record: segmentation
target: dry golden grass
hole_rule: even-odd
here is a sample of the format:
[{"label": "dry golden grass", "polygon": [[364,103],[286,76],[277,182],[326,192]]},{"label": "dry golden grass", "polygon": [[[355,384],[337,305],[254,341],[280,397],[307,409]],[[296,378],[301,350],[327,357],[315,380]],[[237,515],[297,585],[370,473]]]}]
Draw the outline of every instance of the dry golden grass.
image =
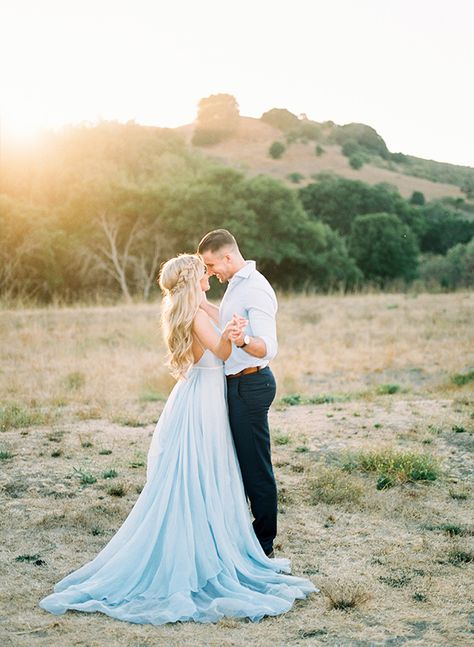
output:
[{"label": "dry golden grass", "polygon": [[[204,147],[199,149],[207,156],[246,170],[252,175],[261,174],[269,175],[284,181],[290,186],[296,186],[287,180],[288,173],[298,172],[303,175],[302,186],[312,181],[311,175],[326,171],[331,171],[342,177],[359,180],[372,184],[385,182],[396,186],[404,197],[410,197],[414,191],[422,191],[428,200],[449,196],[454,197],[464,197],[459,187],[450,184],[438,183],[367,164],[359,170],[352,169],[347,158],[342,154],[340,146],[324,145],[325,153],[318,158],[315,154],[315,142],[291,144],[280,160],[274,160],[268,156],[268,148],[274,140],[284,141],[284,137],[280,131],[256,119],[248,117],[241,117],[238,131],[235,137],[211,147]],[[179,129],[189,141],[192,135],[193,127],[187,126]]]},{"label": "dry golden grass", "polygon": [[[97,554],[123,521],[144,484],[146,452],[154,426],[172,382],[164,366],[164,351],[158,331],[158,305],[0,311],[0,387],[3,401],[18,408],[10,410],[8,428],[0,433],[1,548],[0,639],[2,646],[66,646],[245,645],[391,645],[469,645],[474,543],[471,509],[474,495],[473,382],[456,387],[450,375],[470,371],[474,365],[474,294],[444,295],[379,295],[280,298],[279,324],[280,352],[273,366],[279,382],[278,398],[271,411],[274,463],[281,496],[277,552],[292,558],[294,572],[311,578],[323,592],[297,604],[288,614],[255,624],[227,619],[215,625],[140,626],[119,622],[102,615],[71,613],[56,618],[39,609],[38,603],[56,581]],[[403,482],[386,490],[376,490],[377,476],[369,471],[341,472],[341,460],[347,452],[368,452],[378,449],[432,455],[441,466],[441,476],[433,482]],[[380,395],[380,385],[398,386],[392,395]],[[292,395],[302,403],[294,406],[284,403],[281,397]],[[44,417],[27,420],[32,411]]]}]

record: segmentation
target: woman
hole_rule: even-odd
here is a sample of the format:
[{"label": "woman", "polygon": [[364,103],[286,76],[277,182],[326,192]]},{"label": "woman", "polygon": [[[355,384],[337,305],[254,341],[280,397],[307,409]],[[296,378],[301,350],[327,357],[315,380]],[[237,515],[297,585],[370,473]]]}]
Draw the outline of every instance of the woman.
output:
[{"label": "woman", "polygon": [[164,293],[162,320],[171,371],[178,378],[156,427],[149,450],[146,484],[128,517],[113,538],[93,560],[59,582],[54,588],[54,593],[41,600],[40,606],[56,615],[69,609],[91,612],[99,611],[115,618],[135,623],[160,624],[179,621],[215,622],[224,616],[247,617],[255,621],[266,615],[277,615],[290,609],[294,601],[316,590],[310,581],[281,573],[290,571],[289,560],[267,558],[253,532],[227,416],[223,362],[231,352],[231,337],[237,335],[246,322],[235,317],[221,333],[200,306],[210,285],[203,265],[197,256],[184,254],[165,262],[158,281]]}]

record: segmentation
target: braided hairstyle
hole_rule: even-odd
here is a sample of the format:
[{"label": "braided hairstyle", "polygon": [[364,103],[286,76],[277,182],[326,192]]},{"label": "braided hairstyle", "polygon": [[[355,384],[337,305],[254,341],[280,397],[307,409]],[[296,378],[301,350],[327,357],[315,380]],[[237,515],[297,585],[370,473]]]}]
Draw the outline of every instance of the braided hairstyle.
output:
[{"label": "braided hairstyle", "polygon": [[198,255],[182,254],[165,262],[161,268],[158,283],[163,292],[161,319],[164,339],[168,349],[168,359],[167,363],[173,376],[178,379],[182,379],[193,363],[192,344],[192,323],[200,304],[202,296],[202,291],[199,283],[205,272],[205,267]]}]

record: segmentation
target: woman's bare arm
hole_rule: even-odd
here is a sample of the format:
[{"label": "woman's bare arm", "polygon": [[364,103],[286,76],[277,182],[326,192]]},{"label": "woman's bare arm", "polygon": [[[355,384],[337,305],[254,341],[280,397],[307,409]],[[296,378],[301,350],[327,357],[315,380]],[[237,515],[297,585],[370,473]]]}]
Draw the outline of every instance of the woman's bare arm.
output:
[{"label": "woman's bare arm", "polygon": [[200,306],[213,321],[218,325],[220,324],[219,317],[219,308],[215,305],[207,301],[206,295],[207,294],[203,293],[203,299]]},{"label": "woman's bare arm", "polygon": [[246,325],[243,319],[240,323],[233,320],[228,323],[220,335],[215,329],[208,315],[202,310],[198,310],[193,322],[193,333],[197,336],[203,347],[212,351],[216,356],[225,361],[230,355],[232,351],[232,344],[229,338],[231,333],[238,333],[241,328]]}]

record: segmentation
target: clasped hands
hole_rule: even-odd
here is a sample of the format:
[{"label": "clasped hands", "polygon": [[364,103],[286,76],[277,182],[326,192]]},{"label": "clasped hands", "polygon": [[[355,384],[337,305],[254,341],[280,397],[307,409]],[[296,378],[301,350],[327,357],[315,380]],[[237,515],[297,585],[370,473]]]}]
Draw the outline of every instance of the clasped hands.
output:
[{"label": "clasped hands", "polygon": [[246,327],[248,323],[248,320],[236,314],[234,314],[232,318],[226,325],[224,329],[222,334],[224,339],[228,340],[237,345],[242,345],[243,341],[244,333]]}]

